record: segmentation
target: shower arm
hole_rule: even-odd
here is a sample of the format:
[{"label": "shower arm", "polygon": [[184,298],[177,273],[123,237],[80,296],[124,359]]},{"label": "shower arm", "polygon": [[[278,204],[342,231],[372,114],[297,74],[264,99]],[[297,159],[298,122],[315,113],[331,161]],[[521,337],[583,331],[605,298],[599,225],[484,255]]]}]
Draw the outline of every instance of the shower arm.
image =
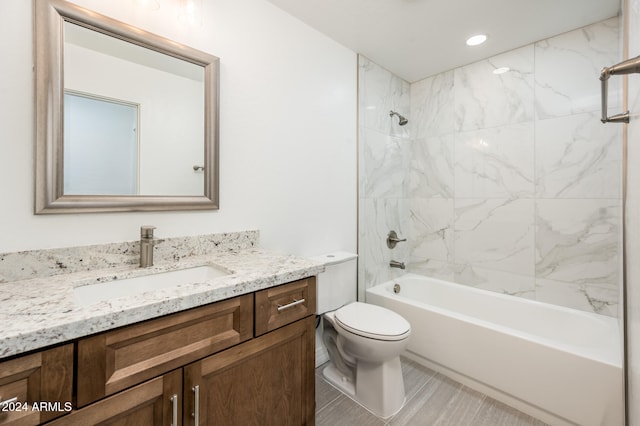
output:
[{"label": "shower arm", "polygon": [[640,73],[640,56],[619,63],[610,67],[606,67],[602,69],[600,74],[601,88],[602,115],[601,120],[602,123],[612,122],[621,123],[629,123],[629,111],[611,116],[607,116],[608,82],[611,75],[622,75],[636,73]]}]

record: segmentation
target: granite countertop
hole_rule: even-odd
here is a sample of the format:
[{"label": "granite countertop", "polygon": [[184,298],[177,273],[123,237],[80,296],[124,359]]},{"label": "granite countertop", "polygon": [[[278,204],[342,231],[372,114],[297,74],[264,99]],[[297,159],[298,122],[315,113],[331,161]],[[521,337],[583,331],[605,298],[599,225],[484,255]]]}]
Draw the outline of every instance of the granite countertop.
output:
[{"label": "granite countertop", "polygon": [[[237,250],[215,251],[206,255],[192,256],[175,261],[157,262],[154,267],[142,269],[133,265],[88,271],[83,271],[0,283],[0,359],[126,325],[199,306],[315,275],[324,270],[324,265],[309,259],[253,248],[245,248]],[[202,282],[183,284],[83,306],[76,302],[73,289],[79,286],[148,274],[198,266],[210,264],[229,271],[228,275]]]}]

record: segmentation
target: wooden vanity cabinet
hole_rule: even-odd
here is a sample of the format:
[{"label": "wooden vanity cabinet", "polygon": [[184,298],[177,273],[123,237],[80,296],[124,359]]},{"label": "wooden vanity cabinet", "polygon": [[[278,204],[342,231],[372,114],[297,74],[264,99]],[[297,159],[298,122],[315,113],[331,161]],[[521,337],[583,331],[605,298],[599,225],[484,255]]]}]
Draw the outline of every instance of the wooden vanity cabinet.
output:
[{"label": "wooden vanity cabinet", "polygon": [[[184,424],[214,425],[254,425],[258,426],[273,425],[313,425],[315,416],[315,318],[311,316],[257,338],[187,366],[184,377],[185,413]],[[192,423],[196,415],[199,423]]]},{"label": "wooden vanity cabinet", "polygon": [[241,296],[99,334],[78,341],[77,406],[81,407],[122,390],[242,342],[251,338],[253,334],[253,294]]},{"label": "wooden vanity cabinet", "polygon": [[72,407],[73,371],[73,343],[61,346],[0,362],[0,400],[9,402],[0,410],[0,424],[33,425],[42,423],[66,414]]},{"label": "wooden vanity cabinet", "polygon": [[294,426],[315,424],[315,339],[316,281],[315,276],[286,284],[255,292],[255,332],[256,338],[184,367],[184,424],[213,425],[239,425],[274,426],[289,425]]},{"label": "wooden vanity cabinet", "polygon": [[[70,425],[77,426],[97,425],[164,426],[179,426],[182,415],[182,369],[177,370],[160,376],[96,402],[84,408],[75,410],[66,416],[47,424],[54,426]],[[178,419],[174,424],[173,418]]]},{"label": "wooden vanity cabinet", "polygon": [[[29,414],[22,417],[0,417],[0,424],[39,424],[51,420],[50,425],[123,425],[148,426],[211,425],[314,425],[315,411],[315,277],[275,287],[83,338],[73,343],[0,363],[0,398],[15,392],[20,400],[69,402],[75,396],[74,410],[70,412]],[[76,362],[75,391],[72,396],[73,382],[74,344]]]}]

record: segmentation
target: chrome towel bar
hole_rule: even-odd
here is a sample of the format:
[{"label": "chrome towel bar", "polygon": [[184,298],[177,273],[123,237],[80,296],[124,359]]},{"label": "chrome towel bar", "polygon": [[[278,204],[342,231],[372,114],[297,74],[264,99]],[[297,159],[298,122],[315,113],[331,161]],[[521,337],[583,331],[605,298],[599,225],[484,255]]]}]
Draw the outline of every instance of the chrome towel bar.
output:
[{"label": "chrome towel bar", "polygon": [[608,87],[608,81],[610,76],[615,75],[621,75],[635,73],[640,73],[640,56],[626,60],[610,67],[605,67],[601,70],[600,79],[601,83],[602,109],[602,115],[601,122],[604,123],[610,122],[629,123],[629,111],[611,116],[608,116],[607,111]]}]

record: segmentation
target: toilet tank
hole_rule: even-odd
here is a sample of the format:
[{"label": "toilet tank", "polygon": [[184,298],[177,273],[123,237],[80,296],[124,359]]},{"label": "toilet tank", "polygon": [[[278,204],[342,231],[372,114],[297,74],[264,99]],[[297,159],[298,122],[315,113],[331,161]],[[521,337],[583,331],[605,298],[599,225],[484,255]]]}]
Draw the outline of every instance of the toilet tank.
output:
[{"label": "toilet tank", "polygon": [[312,257],[312,259],[325,264],[325,271],[317,275],[317,282],[316,286],[317,298],[316,302],[318,315],[334,310],[348,303],[356,301],[357,297],[357,255],[352,253],[344,252],[335,252]]}]

